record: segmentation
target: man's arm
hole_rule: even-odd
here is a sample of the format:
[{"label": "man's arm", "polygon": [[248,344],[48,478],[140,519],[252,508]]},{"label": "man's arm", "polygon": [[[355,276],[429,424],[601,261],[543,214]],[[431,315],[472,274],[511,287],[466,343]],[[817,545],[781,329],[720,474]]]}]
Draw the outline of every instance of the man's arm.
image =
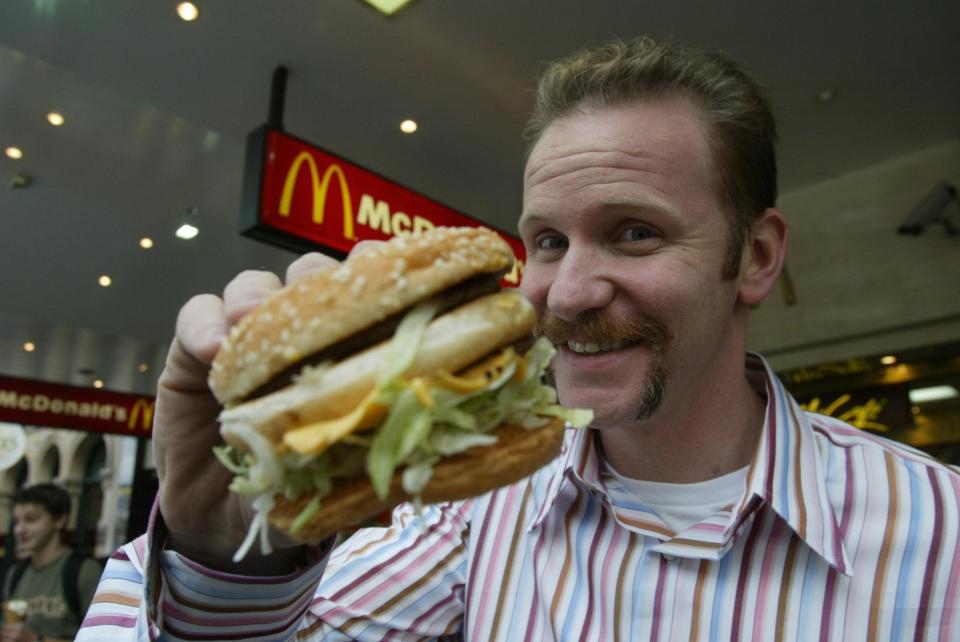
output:
[{"label": "man's arm", "polygon": [[382,640],[390,631],[401,631],[434,638],[457,630],[462,621],[468,524],[473,501],[425,507],[418,515],[409,504],[397,508],[391,528],[362,529],[335,552],[329,563],[327,576],[317,589],[326,561],[327,549],[308,549],[305,568],[280,577],[242,576],[209,569],[171,550],[161,551],[157,559],[160,586],[151,586],[158,594],[157,618],[151,617],[146,588],[151,564],[146,535],[123,547],[109,561],[76,640],[137,640],[164,632],[183,639],[285,639],[299,632],[312,640]]},{"label": "man's arm", "polygon": [[[309,604],[323,571],[327,551],[313,551],[306,559],[306,567],[284,576],[274,577],[232,575],[204,567],[171,550],[158,550],[159,586],[147,586],[152,554],[147,546],[151,532],[120,548],[108,561],[76,640],[83,641],[151,639],[163,631],[181,638],[230,639],[238,636],[251,640],[292,636]],[[159,599],[155,618],[152,613],[147,595],[156,590]]]}]

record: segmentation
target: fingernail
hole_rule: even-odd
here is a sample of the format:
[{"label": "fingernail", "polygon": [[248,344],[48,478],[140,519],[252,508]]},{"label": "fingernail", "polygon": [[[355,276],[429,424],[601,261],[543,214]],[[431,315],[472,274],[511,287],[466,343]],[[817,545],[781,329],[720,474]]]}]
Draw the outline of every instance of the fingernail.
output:
[{"label": "fingernail", "polygon": [[206,330],[203,336],[204,343],[208,345],[214,344],[218,346],[222,343],[226,336],[226,332],[222,326],[212,326]]}]

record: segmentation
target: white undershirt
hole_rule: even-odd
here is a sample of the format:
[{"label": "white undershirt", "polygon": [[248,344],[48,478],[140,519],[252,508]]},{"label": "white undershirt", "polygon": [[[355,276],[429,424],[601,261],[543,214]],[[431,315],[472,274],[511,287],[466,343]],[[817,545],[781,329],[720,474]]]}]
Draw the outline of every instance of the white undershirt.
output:
[{"label": "white undershirt", "polygon": [[749,468],[748,466],[716,478],[700,482],[680,484],[638,480],[625,477],[618,473],[609,463],[605,463],[606,470],[620,482],[639,502],[655,511],[668,527],[676,533],[680,533],[689,527],[718,512],[727,506],[736,502],[742,497]]}]

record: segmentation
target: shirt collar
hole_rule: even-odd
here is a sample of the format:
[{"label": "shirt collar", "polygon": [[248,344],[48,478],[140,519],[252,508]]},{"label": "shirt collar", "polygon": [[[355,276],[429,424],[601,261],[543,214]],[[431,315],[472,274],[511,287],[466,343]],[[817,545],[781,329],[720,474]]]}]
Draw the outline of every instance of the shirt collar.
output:
[{"label": "shirt collar", "polygon": [[758,497],[780,516],[803,541],[839,572],[852,574],[850,558],[844,546],[838,520],[826,487],[827,473],[826,455],[819,448],[811,422],[798,403],[786,390],[767,362],[760,355],[748,354],[747,361],[748,378],[762,386],[767,400],[763,430],[748,474],[747,493],[735,510],[740,512],[753,496]]},{"label": "shirt collar", "polygon": [[[734,508],[723,537],[730,540],[760,502],[775,511],[808,546],[841,573],[852,574],[850,559],[844,547],[837,519],[826,488],[826,462],[816,443],[812,425],[796,401],[787,392],[766,361],[759,355],[748,353],[746,362],[748,379],[766,399],[765,419],[756,451],[748,472],[746,493]],[[602,466],[593,439],[594,430],[569,430],[560,456],[554,463],[554,471],[535,511],[529,527],[532,531],[541,525],[552,508],[565,484],[574,483],[607,497],[607,492],[601,477]]]}]

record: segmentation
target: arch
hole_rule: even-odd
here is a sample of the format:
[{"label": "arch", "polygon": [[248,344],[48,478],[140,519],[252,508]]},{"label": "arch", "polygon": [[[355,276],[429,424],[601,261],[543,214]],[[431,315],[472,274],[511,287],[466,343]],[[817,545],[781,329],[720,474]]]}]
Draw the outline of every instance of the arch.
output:
[{"label": "arch", "polygon": [[[64,466],[65,472],[63,479],[79,481],[85,479],[89,473],[87,469],[91,454],[96,450],[103,447],[105,454],[109,454],[106,441],[102,435],[98,433],[86,433],[81,440],[76,446],[70,461]],[[109,466],[110,459],[104,456],[104,466]]]},{"label": "arch", "polygon": [[61,458],[59,449],[54,444],[50,444],[41,456],[37,458],[36,463],[37,468],[30,477],[32,483],[52,482],[59,475],[60,471]]}]

